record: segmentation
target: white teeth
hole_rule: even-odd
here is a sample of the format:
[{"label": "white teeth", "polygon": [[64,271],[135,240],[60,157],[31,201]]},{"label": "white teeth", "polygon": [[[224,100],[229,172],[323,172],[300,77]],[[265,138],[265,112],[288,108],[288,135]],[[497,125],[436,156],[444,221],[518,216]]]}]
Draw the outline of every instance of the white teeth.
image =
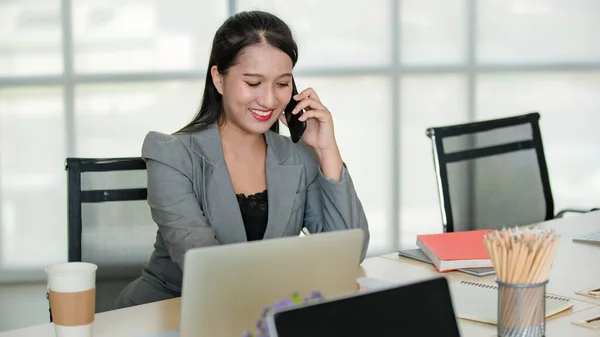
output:
[{"label": "white teeth", "polygon": [[272,110],[268,111],[263,111],[252,109],[250,109],[252,112],[258,115],[263,116],[267,116],[271,114],[272,112]]}]

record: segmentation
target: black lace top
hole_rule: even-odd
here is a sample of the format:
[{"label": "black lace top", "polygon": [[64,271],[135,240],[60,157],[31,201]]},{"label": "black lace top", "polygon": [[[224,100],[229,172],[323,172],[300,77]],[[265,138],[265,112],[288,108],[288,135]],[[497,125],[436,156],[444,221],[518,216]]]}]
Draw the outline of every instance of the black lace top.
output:
[{"label": "black lace top", "polygon": [[236,194],[237,200],[239,205],[245,228],[247,239],[249,241],[258,240],[262,240],[267,227],[268,215],[268,197],[267,190],[248,196],[243,195],[245,194]]}]

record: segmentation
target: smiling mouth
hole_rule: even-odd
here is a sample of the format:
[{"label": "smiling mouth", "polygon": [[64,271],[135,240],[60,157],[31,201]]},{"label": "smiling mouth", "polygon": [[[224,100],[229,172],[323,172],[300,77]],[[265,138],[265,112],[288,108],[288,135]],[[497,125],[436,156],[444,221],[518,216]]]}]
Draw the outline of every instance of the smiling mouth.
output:
[{"label": "smiling mouth", "polygon": [[249,109],[249,110],[252,114],[254,118],[260,121],[265,121],[270,119],[273,114],[274,110],[275,109],[267,110]]}]

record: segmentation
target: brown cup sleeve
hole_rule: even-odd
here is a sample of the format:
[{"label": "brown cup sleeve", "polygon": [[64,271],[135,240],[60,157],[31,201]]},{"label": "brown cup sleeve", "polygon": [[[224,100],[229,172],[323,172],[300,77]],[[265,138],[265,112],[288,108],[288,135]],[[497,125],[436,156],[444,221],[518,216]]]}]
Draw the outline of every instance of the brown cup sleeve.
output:
[{"label": "brown cup sleeve", "polygon": [[50,307],[52,315],[53,321],[56,325],[67,326],[77,326],[90,324],[94,321],[95,307],[95,300],[96,288],[85,291],[68,293],[64,292],[55,292],[51,290],[49,292]]}]

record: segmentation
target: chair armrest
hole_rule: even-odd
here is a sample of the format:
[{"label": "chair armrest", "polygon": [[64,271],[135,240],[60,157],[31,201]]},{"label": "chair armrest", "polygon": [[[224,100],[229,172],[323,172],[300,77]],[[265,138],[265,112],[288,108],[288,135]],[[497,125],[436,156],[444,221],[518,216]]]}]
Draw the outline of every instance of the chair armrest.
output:
[{"label": "chair armrest", "polygon": [[559,218],[563,217],[566,213],[586,213],[600,210],[600,208],[592,208],[590,209],[564,209],[560,211],[556,214],[555,218]]}]

